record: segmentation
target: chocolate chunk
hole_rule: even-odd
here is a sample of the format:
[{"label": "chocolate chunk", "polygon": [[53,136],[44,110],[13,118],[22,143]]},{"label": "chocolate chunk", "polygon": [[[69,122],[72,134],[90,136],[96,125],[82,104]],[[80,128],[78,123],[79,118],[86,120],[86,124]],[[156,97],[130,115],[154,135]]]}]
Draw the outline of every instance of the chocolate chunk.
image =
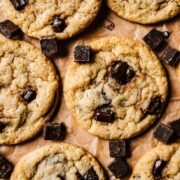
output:
[{"label": "chocolate chunk", "polygon": [[65,127],[64,123],[58,124],[60,123],[55,123],[49,122],[51,123],[47,123],[44,125],[43,132],[43,136],[45,140],[64,140],[66,136],[66,125]]},{"label": "chocolate chunk", "polygon": [[21,34],[21,29],[19,27],[9,20],[4,20],[6,21],[0,22],[0,33],[7,38],[9,38],[9,39]]},{"label": "chocolate chunk", "polygon": [[28,0],[10,0],[15,9],[19,11],[20,10],[24,9],[24,8],[27,4]]},{"label": "chocolate chunk", "polygon": [[85,180],[83,176],[78,172],[76,172],[76,174],[77,180]]},{"label": "chocolate chunk", "polygon": [[162,33],[165,39],[168,39],[169,38],[171,33],[169,31],[166,31],[162,32]]},{"label": "chocolate chunk", "polygon": [[169,123],[170,127],[172,128],[174,132],[177,137],[180,137],[180,119],[173,121]]},{"label": "chocolate chunk", "polygon": [[74,61],[76,62],[85,63],[89,63],[91,60],[91,54],[92,56],[91,47],[89,46],[77,46],[75,47],[74,56]]},{"label": "chocolate chunk", "polygon": [[160,141],[165,144],[168,144],[170,141],[172,137],[174,132],[173,131],[170,127],[164,124],[160,124],[157,129],[156,129],[154,133],[154,137],[158,139]]},{"label": "chocolate chunk", "polygon": [[126,162],[122,159],[120,158],[118,158],[114,160],[108,167],[112,173],[113,173],[116,178],[122,178],[126,176],[126,174],[127,176],[129,172],[129,168]]},{"label": "chocolate chunk", "polygon": [[117,61],[113,63],[111,69],[111,77],[117,81],[120,85],[123,85],[127,83],[133,79],[135,75],[135,72],[132,67],[131,67],[125,62],[119,61]]},{"label": "chocolate chunk", "polygon": [[163,55],[162,56],[162,60],[168,64],[175,67],[176,66],[177,66],[180,61],[180,51],[177,50],[170,47],[167,47]]},{"label": "chocolate chunk", "polygon": [[66,179],[65,175],[63,175],[59,173],[57,176],[59,178],[61,179],[59,180],[66,180]]},{"label": "chocolate chunk", "polygon": [[94,119],[101,122],[106,122],[110,123],[108,122],[113,122],[115,118],[115,113],[109,108],[111,107],[109,107],[105,105],[105,106],[98,107],[95,111],[95,114]]},{"label": "chocolate chunk", "polygon": [[4,157],[1,155],[0,156],[0,179],[3,178],[9,178],[11,174],[13,169],[13,165]]},{"label": "chocolate chunk", "polygon": [[165,39],[167,39],[168,38],[170,34],[168,34],[166,30],[166,32],[162,32],[155,30],[157,29],[152,29],[143,39],[147,45],[148,45],[152,48],[150,49],[157,50],[162,47],[165,43]]},{"label": "chocolate chunk", "polygon": [[22,97],[25,103],[28,104],[29,103],[35,99],[37,95],[36,91],[30,90],[23,92]]},{"label": "chocolate chunk", "polygon": [[157,160],[154,165],[153,169],[153,173],[155,180],[157,179],[161,179],[161,174],[163,170],[164,167],[166,166],[167,162],[163,160]]},{"label": "chocolate chunk", "polygon": [[6,124],[0,121],[0,133],[5,129],[6,125]]},{"label": "chocolate chunk", "polygon": [[55,32],[63,32],[64,30],[67,26],[64,20],[59,17],[60,16],[55,16],[52,21],[51,24]]},{"label": "chocolate chunk", "polygon": [[127,155],[127,150],[126,141],[124,140],[113,140],[115,141],[110,141],[109,144],[110,156],[113,157],[126,157]]},{"label": "chocolate chunk", "polygon": [[40,39],[41,49],[44,55],[49,56],[47,57],[52,57],[58,55],[58,51],[59,47],[58,46],[58,42],[55,36],[45,36],[47,37],[43,37]]},{"label": "chocolate chunk", "polygon": [[84,177],[85,180],[99,180],[98,176],[92,166],[85,174]]}]

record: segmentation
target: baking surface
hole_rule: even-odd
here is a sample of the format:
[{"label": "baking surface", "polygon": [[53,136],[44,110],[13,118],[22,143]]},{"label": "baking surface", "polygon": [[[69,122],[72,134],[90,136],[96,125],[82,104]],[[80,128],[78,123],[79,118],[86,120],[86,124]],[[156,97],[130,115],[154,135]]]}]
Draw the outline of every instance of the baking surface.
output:
[{"label": "baking surface", "polygon": [[[69,40],[62,41],[62,52],[59,58],[55,60],[53,60],[55,64],[63,82],[67,69],[70,63],[73,59],[73,52],[74,46],[80,43],[85,42],[102,37],[109,36],[122,36],[127,37],[131,39],[142,41],[142,37],[149,32],[152,27],[156,27],[160,30],[168,30],[173,32],[168,40],[168,44],[177,49],[180,50],[180,16],[175,18],[170,21],[154,26],[145,26],[129,22],[120,18],[113,13],[104,6],[103,6],[98,16],[93,24],[89,28],[79,35]],[[164,113],[160,121],[154,125],[144,133],[137,137],[130,140],[131,155],[128,159],[128,161],[132,168],[133,168],[139,158],[148,151],[148,150],[157,145],[158,141],[153,138],[152,133],[157,126],[161,122],[166,123],[175,119],[180,118],[180,91],[178,91],[180,88],[180,83],[177,76],[176,69],[164,64],[166,69],[169,80],[169,99]],[[72,118],[70,114],[65,105],[64,99],[62,95],[62,100],[60,104],[57,109],[57,113],[52,121],[60,122],[64,122],[68,128],[68,134],[64,142],[75,144],[86,149],[98,159],[105,169],[109,163],[113,160],[109,155],[108,141],[100,139],[89,134],[78,125]],[[47,141],[43,140],[42,133],[37,136],[38,137],[32,139],[32,140],[16,146],[0,146],[0,153],[4,154],[5,156],[15,164],[22,156],[44,145],[53,143],[53,141]],[[25,40],[29,42],[39,48],[39,44],[38,40],[25,36]],[[115,26],[113,30],[110,30],[104,27],[108,25],[113,22]],[[4,12],[4,15],[0,6],[0,21],[6,19]],[[110,27],[113,27],[112,23]],[[112,177],[111,179],[116,179]]]}]

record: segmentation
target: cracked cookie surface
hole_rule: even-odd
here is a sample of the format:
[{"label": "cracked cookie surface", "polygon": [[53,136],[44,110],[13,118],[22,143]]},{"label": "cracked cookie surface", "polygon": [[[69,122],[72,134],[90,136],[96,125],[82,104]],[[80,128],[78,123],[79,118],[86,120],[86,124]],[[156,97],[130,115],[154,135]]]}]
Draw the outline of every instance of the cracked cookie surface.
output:
[{"label": "cracked cookie surface", "polygon": [[63,177],[62,179],[73,180],[78,180],[78,176],[83,176],[88,173],[88,179],[94,179],[105,180],[104,174],[102,169],[98,163],[94,158],[94,157],[87,152],[81,148],[73,145],[61,143],[62,144],[55,144],[47,146],[42,147],[24,156],[16,165],[10,180],[38,180],[58,180],[62,178],[59,177]]},{"label": "cracked cookie surface", "polygon": [[180,178],[180,146],[179,144],[165,145],[162,144],[154,148],[145,154],[137,163],[134,169],[131,177],[130,180],[154,180],[153,170],[156,162],[157,161],[161,160],[165,162],[165,164],[163,168],[161,170],[161,177],[158,179],[169,180],[179,180]]},{"label": "cracked cookie surface", "polygon": [[44,122],[50,118],[56,106],[58,98],[58,77],[55,69],[53,65],[38,49],[31,45],[25,42],[13,40],[8,40],[0,36],[0,103],[0,122],[4,125],[0,132],[0,144],[16,144],[24,141],[33,137],[40,131],[43,126]]},{"label": "cracked cookie surface", "polygon": [[[166,101],[168,86],[166,75],[160,62],[154,54],[144,45],[138,42],[124,38],[116,37],[109,37],[88,43],[85,45],[90,45],[93,53],[93,58],[91,63],[82,64],[74,62],[72,62],[66,75],[64,85],[64,92],[66,104],[72,113],[73,116],[79,123],[83,127],[90,133],[106,139],[126,139],[141,133],[151,125],[161,114]],[[132,67],[126,72],[134,72],[128,77],[128,81],[121,81],[125,84],[119,84],[122,82],[117,82],[112,76],[112,69],[114,68],[114,64],[120,62],[127,67]],[[108,122],[102,122],[107,120],[111,120]],[[100,121],[96,120],[98,116]],[[102,109],[105,105],[106,109]],[[98,111],[99,114],[94,114]]]},{"label": "cracked cookie surface", "polygon": [[[30,36],[37,38],[44,36],[51,35],[55,35],[59,39],[66,39],[71,37],[77,34],[86,28],[95,18],[101,6],[102,0],[48,0],[44,1],[40,0],[29,0],[26,6],[21,11],[17,11],[13,6],[9,0],[1,0],[3,10],[9,19],[19,26],[23,31]],[[51,24],[53,18],[57,16],[65,21],[66,27],[64,27],[62,32],[55,32]]]},{"label": "cracked cookie surface", "polygon": [[107,3],[110,9],[115,12],[115,13],[121,17],[130,21],[131,21],[143,24],[151,24],[167,20],[175,16],[180,13],[180,0],[107,0]]}]

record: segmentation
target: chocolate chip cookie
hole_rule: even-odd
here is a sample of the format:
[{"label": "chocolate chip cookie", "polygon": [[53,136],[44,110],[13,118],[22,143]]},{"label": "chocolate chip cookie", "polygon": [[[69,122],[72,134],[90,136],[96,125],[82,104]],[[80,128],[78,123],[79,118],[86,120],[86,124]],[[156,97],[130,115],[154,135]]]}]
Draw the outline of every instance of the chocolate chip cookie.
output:
[{"label": "chocolate chip cookie", "polygon": [[62,144],[54,144],[47,146],[42,147],[26,155],[18,162],[12,175],[10,179],[13,180],[28,180],[33,179],[60,180],[92,180],[106,180],[102,169],[98,163],[93,157],[93,156],[88,153],[83,149],[73,145],[60,143]]},{"label": "chocolate chip cookie", "polygon": [[180,13],[180,1],[178,0],[137,0],[107,0],[107,4],[111,10],[121,17],[130,21],[131,21],[143,24],[149,24],[158,23],[158,22],[167,20],[175,16]]},{"label": "chocolate chip cookie", "polygon": [[24,141],[31,138],[37,134],[42,128],[45,121],[49,120],[56,106],[58,99],[58,77],[55,69],[52,63],[37,49],[33,46],[25,42],[13,40],[8,40],[0,36],[0,104],[0,144],[16,144]]},{"label": "chocolate chip cookie", "polygon": [[142,157],[137,163],[134,169],[131,177],[130,180],[161,180],[159,179],[168,180],[176,180],[180,179],[180,165],[179,167],[180,161],[180,145],[178,144],[174,144],[170,145],[160,145],[151,150]]},{"label": "chocolate chip cookie", "polygon": [[71,37],[77,34],[86,28],[95,18],[101,6],[102,0],[77,0],[73,1],[69,0],[46,0],[45,2],[41,0],[1,0],[2,7],[4,12],[7,16],[8,19],[12,21],[22,29],[22,31],[32,37],[37,38],[50,35],[55,35],[59,39],[66,39]]},{"label": "chocolate chip cookie", "polygon": [[139,134],[149,127],[156,119],[160,117],[166,101],[168,86],[166,75],[160,62],[154,54],[154,53],[142,44],[138,42],[124,38],[116,37],[108,37],[88,43],[85,45],[79,45],[75,47],[74,56],[74,60],[71,64],[65,78],[64,91],[66,104],[79,124],[86,129],[92,134],[107,139],[126,139]]}]

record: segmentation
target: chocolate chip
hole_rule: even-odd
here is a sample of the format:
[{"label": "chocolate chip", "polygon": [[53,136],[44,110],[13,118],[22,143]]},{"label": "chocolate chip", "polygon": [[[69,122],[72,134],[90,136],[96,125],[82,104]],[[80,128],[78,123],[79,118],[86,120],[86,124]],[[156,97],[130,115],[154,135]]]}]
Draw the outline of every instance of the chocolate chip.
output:
[{"label": "chocolate chip", "polygon": [[94,119],[101,122],[109,122],[107,123],[113,122],[115,118],[115,114],[111,109],[111,108],[105,105],[105,106],[98,107],[95,111],[95,114]]},{"label": "chocolate chip", "polygon": [[6,125],[6,124],[0,121],[0,132],[1,134],[4,129],[5,129]]},{"label": "chocolate chip", "polygon": [[11,174],[13,169],[13,165],[4,157],[1,155],[0,156],[0,179],[3,178],[9,178]]},{"label": "chocolate chip", "polygon": [[111,77],[117,81],[120,85],[123,85],[127,83],[133,79],[135,75],[135,72],[132,67],[131,67],[125,62],[119,61],[117,61],[113,63],[111,69]]},{"label": "chocolate chip", "polygon": [[67,26],[64,20],[59,17],[60,16],[55,16],[52,21],[51,24],[55,32],[63,32],[64,30]]},{"label": "chocolate chip", "polygon": [[57,176],[59,178],[61,179],[59,180],[66,180],[66,179],[65,175],[63,175],[59,173]]},{"label": "chocolate chip", "polygon": [[28,0],[10,0],[15,9],[19,11],[20,10],[24,9],[24,8],[27,4]]},{"label": "chocolate chip", "polygon": [[75,47],[74,56],[74,61],[76,62],[85,63],[89,63],[91,60],[91,54],[92,56],[91,47],[89,46],[79,46],[79,45]]},{"label": "chocolate chip", "polygon": [[173,131],[170,127],[164,124],[160,124],[157,129],[156,129],[154,133],[154,137],[158,139],[160,141],[165,144],[168,144],[170,141],[172,137],[174,132]]},{"label": "chocolate chip", "polygon": [[126,157],[127,155],[127,150],[126,141],[124,140],[113,140],[115,141],[110,141],[109,144],[110,156],[113,157]]},{"label": "chocolate chip", "polygon": [[170,65],[175,67],[176,66],[177,66],[180,61],[180,51],[177,50],[170,47],[167,47],[164,53],[165,54],[163,54],[161,59],[166,63]]},{"label": "chocolate chip", "polygon": [[58,51],[59,47],[58,46],[58,42],[55,36],[45,36],[47,37],[43,37],[40,39],[41,49],[44,55],[49,56],[47,57],[52,57],[58,55]]},{"label": "chocolate chip", "polygon": [[21,29],[19,27],[9,20],[4,20],[6,21],[0,22],[0,33],[7,38],[9,38],[9,39],[19,35],[21,34]]},{"label": "chocolate chip", "polygon": [[118,158],[114,160],[108,167],[112,173],[113,173],[116,178],[122,178],[126,176],[126,174],[127,176],[129,172],[129,168],[126,162],[122,159],[120,158]]},{"label": "chocolate chip", "polygon": [[174,132],[177,137],[180,137],[180,119],[173,121],[169,123],[170,127],[172,128]]},{"label": "chocolate chip", "polygon": [[163,160],[157,160],[154,165],[153,169],[153,173],[155,180],[157,179],[161,179],[161,174],[163,170],[164,167],[166,166],[167,162]]},{"label": "chocolate chip", "polygon": [[97,176],[96,172],[93,168],[92,166],[85,174],[84,177],[85,180],[99,180],[98,175]]},{"label": "chocolate chip", "polygon": [[30,90],[26,90],[28,91],[23,92],[22,97],[25,103],[28,104],[29,103],[35,99],[37,95],[36,91]]},{"label": "chocolate chip", "polygon": [[76,172],[76,174],[77,180],[85,180],[83,176],[78,172]]},{"label": "chocolate chip", "polygon": [[49,122],[51,123],[47,123],[44,125],[43,132],[43,136],[45,140],[64,140],[66,136],[66,125],[65,127],[64,123],[58,124],[60,123],[55,123]]}]

